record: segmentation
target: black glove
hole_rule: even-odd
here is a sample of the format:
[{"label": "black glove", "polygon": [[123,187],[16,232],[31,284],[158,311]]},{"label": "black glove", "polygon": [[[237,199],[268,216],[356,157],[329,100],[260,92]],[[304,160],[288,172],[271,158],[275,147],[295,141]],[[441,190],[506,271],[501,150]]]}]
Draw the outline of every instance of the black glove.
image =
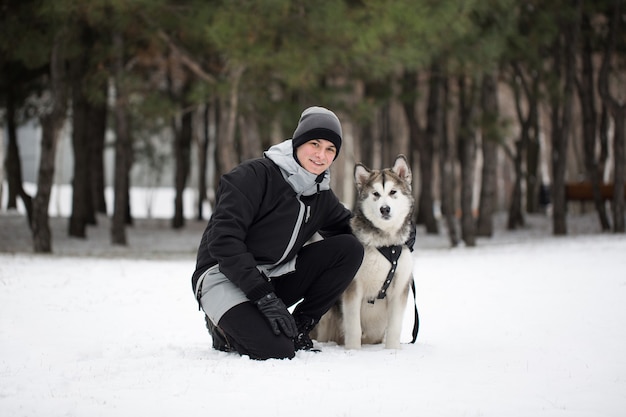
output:
[{"label": "black glove", "polygon": [[282,332],[288,337],[293,339],[297,334],[297,329],[295,321],[293,317],[281,299],[277,297],[275,293],[272,292],[255,301],[256,306],[267,319],[275,334],[278,335]]}]

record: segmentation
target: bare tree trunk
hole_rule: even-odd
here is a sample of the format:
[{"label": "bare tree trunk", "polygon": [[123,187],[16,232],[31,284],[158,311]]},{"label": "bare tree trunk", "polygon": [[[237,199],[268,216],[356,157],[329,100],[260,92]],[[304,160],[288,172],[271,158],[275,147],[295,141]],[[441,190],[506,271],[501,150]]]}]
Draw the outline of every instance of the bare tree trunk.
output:
[{"label": "bare tree trunk", "polygon": [[438,226],[434,214],[433,181],[433,144],[437,120],[437,114],[440,110],[441,82],[439,72],[432,69],[429,95],[428,118],[428,130],[424,131],[420,127],[417,115],[416,97],[418,89],[417,76],[416,72],[408,72],[403,75],[403,96],[410,97],[402,102],[403,107],[408,121],[410,144],[417,149],[419,158],[420,182],[418,203],[417,207],[416,224],[424,225],[428,234],[438,234]]},{"label": "bare tree trunk", "polygon": [[[520,127],[520,138],[516,141],[514,152],[504,146],[505,153],[513,163],[516,176],[509,209],[508,229],[512,230],[525,225],[525,220],[522,202],[523,202],[522,184],[525,178],[526,184],[526,211],[532,213],[537,212],[540,189],[539,172],[540,151],[539,134],[540,130],[539,121],[539,88],[540,82],[538,71],[530,69],[525,73],[518,62],[512,62],[513,75],[510,82],[514,93],[516,114]],[[525,104],[521,103],[525,100]]]},{"label": "bare tree trunk", "polygon": [[524,140],[519,138],[515,143],[515,153],[505,148],[505,151],[512,161],[514,166],[515,177],[508,214],[507,227],[508,230],[514,230],[525,225],[525,221],[522,210],[522,184],[523,174],[522,161],[523,149],[522,151]]},{"label": "bare tree trunk", "polygon": [[472,247],[476,245],[476,224],[472,208],[476,158],[476,139],[475,130],[473,126],[476,106],[477,86],[474,80],[470,81],[471,85],[467,86],[467,82],[464,76],[460,76],[458,79],[459,95],[459,115],[460,123],[458,135],[459,157],[461,169],[461,196],[460,200],[461,210],[461,230],[462,238],[467,247]]},{"label": "bare tree trunk", "polygon": [[615,50],[618,34],[622,33],[620,30],[620,25],[622,13],[622,1],[619,0],[612,3],[613,9],[608,11],[609,21],[609,30],[607,35],[607,39],[598,81],[600,95],[614,122],[614,135],[613,139],[614,151],[614,188],[612,204],[612,208],[614,220],[614,232],[618,233],[622,233],[626,232],[624,214],[625,216],[625,199],[624,192],[626,159],[624,149],[626,137],[625,130],[626,108],[626,104],[611,95],[610,83],[611,61],[612,55]]},{"label": "bare tree trunk", "polygon": [[89,104],[83,88],[84,80],[88,64],[86,60],[86,53],[71,63],[72,73],[72,145],[74,160],[72,187],[72,210],[69,221],[68,235],[74,237],[85,238],[88,218],[93,212],[91,205],[90,175],[91,171],[89,151],[90,136],[88,134],[88,110]]},{"label": "bare tree trunk", "polygon": [[381,107],[378,113],[379,117],[381,152],[381,164],[375,168],[379,169],[389,165],[395,158],[392,154],[392,150],[391,150],[393,143],[391,130],[390,113],[390,105],[387,100]]},{"label": "bare tree trunk", "polygon": [[179,228],[183,227],[185,223],[183,201],[183,195],[189,173],[191,160],[190,156],[193,124],[193,111],[184,111],[181,120],[181,127],[177,132],[175,129],[175,136],[174,151],[176,164],[175,179],[175,207],[172,223],[172,228]]},{"label": "bare tree trunk", "polygon": [[497,95],[497,86],[494,74],[484,74],[481,90],[482,128],[482,150],[483,160],[479,209],[476,231],[478,236],[489,237],[493,236],[493,216],[496,210],[497,184],[496,172],[497,162],[497,146],[500,137],[498,128],[499,110]]},{"label": "bare tree trunk", "polygon": [[[523,170],[522,166],[524,146],[530,141],[529,136],[532,129],[532,121],[536,103],[535,98],[529,88],[523,72],[517,63],[513,63],[514,74],[512,83],[515,99],[515,103],[516,113],[521,126],[520,138],[515,141],[514,146],[514,151],[510,150],[506,144],[503,148],[505,153],[511,160],[513,164],[515,176],[508,213],[507,226],[507,230],[514,230],[525,224],[522,207],[522,186]],[[520,86],[527,100],[528,114],[524,116],[522,108],[522,94]]]},{"label": "bare tree trunk", "polygon": [[263,151],[263,147],[261,139],[259,124],[257,118],[258,114],[251,104],[252,103],[247,103],[245,113],[241,113],[238,118],[239,130],[241,133],[241,156],[242,160],[246,160],[260,157]]},{"label": "bare tree trunk", "polygon": [[[0,128],[0,161],[3,161],[5,158],[5,149],[4,134],[4,130]],[[3,201],[4,195],[4,189],[5,171],[4,169],[0,169],[0,202]],[[2,211],[2,209],[0,206],[0,211]]]},{"label": "bare tree trunk", "polygon": [[422,179],[421,183],[422,189],[422,193],[420,197],[419,205],[425,227],[428,234],[439,234],[439,229],[434,210],[434,200],[433,179],[435,152],[438,139],[442,137],[443,130],[444,110],[445,103],[444,98],[444,76],[442,72],[441,63],[437,60],[430,66],[429,94],[428,99],[426,129],[423,146],[423,156],[420,152],[420,166],[424,166],[421,170]]},{"label": "bare tree trunk", "polygon": [[600,147],[600,154],[598,158],[598,169],[601,174],[602,181],[604,181],[604,174],[606,170],[607,166],[609,162],[609,141],[610,119],[609,112],[606,105],[602,103],[602,109],[600,115],[599,137]]},{"label": "bare tree trunk", "polygon": [[[92,104],[89,108],[87,133],[91,139],[89,142],[90,148],[88,152],[90,161],[91,179],[91,204],[94,215],[94,222],[89,224],[96,224],[95,213],[107,214],[105,194],[105,176],[104,155],[106,135],[107,115],[107,109],[106,100],[101,102]],[[103,90],[103,97],[107,97],[108,86],[105,82],[101,87]]]},{"label": "bare tree trunk", "polygon": [[207,201],[207,181],[208,159],[208,152],[210,140],[210,116],[211,106],[207,101],[204,106],[202,126],[203,124],[202,134],[197,136],[199,137],[198,146],[198,193],[197,220],[199,221],[203,220],[204,216],[203,210],[205,201]]},{"label": "bare tree trunk", "polygon": [[421,191],[418,203],[418,208],[417,223],[425,225],[427,234],[438,234],[438,226],[434,211],[434,202],[433,179],[435,144],[437,138],[441,136],[443,111],[442,105],[443,83],[444,82],[440,62],[436,60],[431,66],[430,70],[429,89],[427,112],[426,131],[419,130],[419,135],[415,137],[418,140],[416,146],[419,152],[420,170],[420,176],[421,180],[420,187]]},{"label": "bare tree trunk", "polygon": [[24,205],[27,215],[29,227],[32,222],[32,197],[26,193],[23,187],[23,182],[21,162],[17,134],[15,93],[12,86],[9,85],[7,93],[6,113],[8,136],[8,143],[6,159],[4,160],[7,175],[8,185],[8,195],[7,208],[17,208],[17,197],[20,197]]},{"label": "bare tree trunk", "polygon": [[[220,98],[216,96],[212,101],[214,109],[214,121],[215,125],[214,130],[214,134],[210,143],[209,144],[209,164],[213,163],[213,177],[210,176],[211,172],[211,168],[209,168],[209,178],[208,176],[209,185],[213,191],[217,190],[221,176],[224,172],[222,170],[222,166],[219,162],[220,151],[219,134],[221,130],[222,118],[221,114],[222,112],[222,107]],[[209,203],[214,207],[215,203],[215,192],[208,194]]]},{"label": "bare tree trunk", "polygon": [[526,155],[526,167],[525,171],[526,181],[526,212],[531,213],[537,213],[539,210],[539,193],[542,186],[539,169],[540,163],[540,154],[541,150],[539,137],[540,133],[539,116],[539,76],[533,75],[532,82],[526,94],[528,106],[528,115],[523,127],[523,133],[522,137],[524,151]]},{"label": "bare tree trunk", "polygon": [[567,137],[564,131],[559,125],[559,110],[560,104],[553,101],[551,107],[552,117],[551,115],[552,125],[552,170],[553,184],[552,191],[553,213],[553,235],[567,235],[566,215],[565,186],[565,173],[566,163]]},{"label": "bare tree trunk", "polygon": [[369,167],[373,167],[374,159],[374,145],[375,139],[373,133],[373,124],[370,118],[366,119],[368,120],[363,120],[359,125],[361,128],[360,152],[361,156],[357,160],[365,165]]},{"label": "bare tree trunk", "polygon": [[35,253],[52,253],[52,237],[49,225],[48,209],[55,168],[55,159],[56,149],[66,115],[67,105],[67,91],[65,63],[61,49],[62,40],[59,33],[54,40],[50,61],[50,88],[52,105],[50,112],[41,117],[42,132],[41,149],[37,185],[37,192],[33,201],[33,208],[32,231],[34,249]]},{"label": "bare tree trunk", "polygon": [[126,226],[129,214],[129,172],[131,164],[132,151],[128,110],[128,99],[124,83],[124,43],[122,35],[116,31],[113,35],[113,44],[115,49],[114,78],[116,95],[114,116],[116,137],[115,148],[114,193],[114,201],[113,216],[111,226],[111,243],[115,245],[127,245]]},{"label": "bare tree trunk", "polygon": [[[568,142],[571,129],[574,86],[576,63],[576,48],[580,26],[580,16],[570,21],[560,22],[563,29],[563,36],[556,41],[554,47],[554,65],[553,69],[557,80],[563,83],[561,94],[552,93],[551,104],[552,139],[553,203],[553,235],[567,235],[565,188],[565,176]],[[576,0],[576,10],[580,13],[581,5],[581,0]]]},{"label": "bare tree trunk", "polygon": [[625,143],[626,137],[625,133],[626,105],[622,104],[613,110],[615,124],[614,131],[614,157],[615,161],[614,182],[614,188],[612,204],[614,221],[614,232],[619,233],[625,233],[625,197],[624,193],[625,177],[625,167],[626,163],[625,152]]},{"label": "bare tree trunk", "polygon": [[384,159],[385,139],[383,136],[385,132],[383,124],[384,117],[382,113],[386,111],[386,107],[382,103],[381,97],[389,95],[390,84],[386,81],[370,81],[365,84],[364,89],[364,99],[368,102],[371,115],[368,119],[360,123],[362,135],[361,146],[361,162],[371,168],[377,169],[383,166],[387,163],[388,159]]},{"label": "bare tree trunk", "polygon": [[440,165],[441,187],[441,210],[446,224],[449,240],[452,247],[458,246],[459,240],[455,217],[456,206],[454,197],[455,179],[455,157],[454,148],[450,143],[447,125],[448,92],[449,90],[447,76],[443,83],[443,110],[440,122],[440,129],[441,133],[440,140]]},{"label": "bare tree trunk", "polygon": [[49,220],[48,209],[55,167],[55,160],[56,148],[65,118],[59,115],[49,114],[41,118],[42,132],[41,151],[38,175],[38,185],[37,192],[33,201],[33,216],[32,227],[34,250],[37,253],[52,253],[52,236],[49,224]]},{"label": "bare tree trunk", "polygon": [[594,203],[599,219],[602,230],[605,231],[610,230],[610,226],[604,202],[600,193],[601,173],[598,168],[596,152],[597,113],[595,103],[594,79],[592,58],[593,52],[591,42],[592,30],[590,20],[588,15],[584,13],[582,21],[582,27],[585,31],[585,36],[582,37],[583,47],[582,45],[581,60],[582,64],[581,79],[577,84],[582,114],[582,127],[584,146],[585,165],[588,177],[591,183]]},{"label": "bare tree trunk", "polygon": [[232,69],[230,73],[230,93],[227,99],[220,100],[222,103],[220,107],[220,118],[218,138],[219,145],[218,145],[220,172],[225,173],[233,169],[239,162],[235,146],[236,125],[238,110],[240,81],[245,68],[243,66]]},{"label": "bare tree trunk", "polygon": [[19,144],[17,138],[17,127],[15,105],[15,95],[12,86],[8,84],[7,88],[6,109],[6,115],[8,136],[7,153],[6,158],[4,162],[7,175],[8,189],[7,209],[17,209],[17,199],[20,194],[20,189],[23,189],[23,181],[21,165],[21,159],[19,151]]}]

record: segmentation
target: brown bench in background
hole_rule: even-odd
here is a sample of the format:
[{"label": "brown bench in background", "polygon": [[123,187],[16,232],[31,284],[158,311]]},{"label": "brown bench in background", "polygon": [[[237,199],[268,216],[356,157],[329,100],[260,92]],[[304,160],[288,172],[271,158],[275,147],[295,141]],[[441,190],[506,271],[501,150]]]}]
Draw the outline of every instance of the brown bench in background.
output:
[{"label": "brown bench in background", "polygon": [[[584,182],[570,183],[565,184],[565,196],[567,201],[593,201],[592,185],[590,181],[582,181]],[[613,197],[614,185],[611,183],[600,183],[600,192],[603,200],[611,200]],[[626,192],[626,184],[625,186],[625,194]]]}]

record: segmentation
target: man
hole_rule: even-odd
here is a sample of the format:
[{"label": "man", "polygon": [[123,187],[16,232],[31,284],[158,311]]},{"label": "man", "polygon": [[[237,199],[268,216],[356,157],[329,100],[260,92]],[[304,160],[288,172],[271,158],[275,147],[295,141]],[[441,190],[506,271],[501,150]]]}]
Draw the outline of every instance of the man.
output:
[{"label": "man", "polygon": [[[308,334],[323,315],[335,302],[354,277],[363,259],[363,247],[351,233],[349,223],[351,212],[342,205],[330,188],[330,167],[339,153],[342,142],[341,124],[334,113],[324,107],[310,107],[303,111],[292,138],[270,148],[262,158],[246,161],[222,177],[217,192],[215,208],[201,239],[192,283],[197,298],[206,315],[207,326],[212,336],[215,350],[235,351],[255,359],[293,358],[296,350],[311,350],[314,346]],[[319,233],[324,239],[306,245],[315,233]],[[287,308],[297,304],[292,315]]]}]

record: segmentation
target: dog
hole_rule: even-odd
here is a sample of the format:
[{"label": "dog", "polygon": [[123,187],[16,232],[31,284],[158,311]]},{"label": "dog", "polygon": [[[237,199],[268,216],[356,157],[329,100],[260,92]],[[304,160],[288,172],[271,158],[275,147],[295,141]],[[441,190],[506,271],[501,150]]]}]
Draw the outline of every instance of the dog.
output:
[{"label": "dog", "polygon": [[406,244],[413,226],[411,221],[414,208],[411,171],[404,155],[398,155],[392,167],[379,170],[371,170],[362,164],[355,164],[354,177],[358,195],[351,224],[353,233],[364,246],[364,260],[354,279],[335,305],[320,319],[311,336],[319,342],[333,341],[347,349],[359,349],[364,344],[379,344],[385,341],[385,349],[399,349],[403,319],[409,288],[413,280],[413,256]]}]

